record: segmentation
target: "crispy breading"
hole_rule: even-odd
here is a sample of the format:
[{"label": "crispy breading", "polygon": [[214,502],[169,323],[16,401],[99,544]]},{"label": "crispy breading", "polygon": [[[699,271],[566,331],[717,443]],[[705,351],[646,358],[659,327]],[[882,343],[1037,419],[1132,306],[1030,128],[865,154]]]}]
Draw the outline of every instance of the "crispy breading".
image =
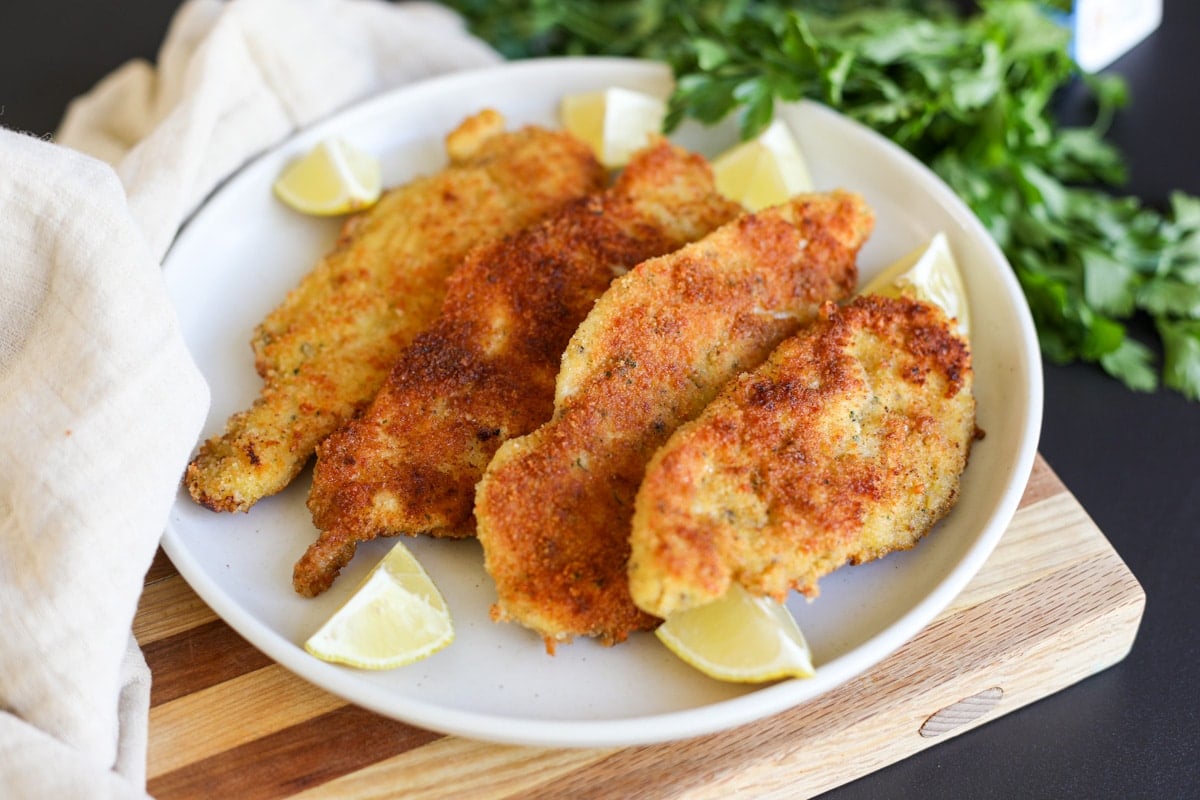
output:
[{"label": "crispy breading", "polygon": [[608,177],[584,144],[567,134],[531,127],[505,134],[503,116],[488,110],[465,121],[445,142],[454,159],[443,171],[386,192],[374,207],[347,220],[337,244],[257,328],[252,342],[257,368],[265,383],[250,408],[232,415],[223,435],[206,440],[187,470],[184,482],[197,502],[217,511],[247,510],[255,502],[284,488],[302,469],[318,443],[372,399],[401,350],[435,318],[444,295],[446,278],[473,246],[493,240],[540,219],[562,203],[600,188]]},{"label": "crispy breading", "polygon": [[662,617],[715,600],[735,581],[753,594],[782,600],[792,588],[815,597],[819,578],[847,563],[858,564],[912,546],[953,507],[976,428],[969,347],[935,304],[867,295],[840,309],[829,305],[815,324],[781,344],[761,367],[732,381],[699,418],[680,427],[650,462],[636,499],[631,538],[630,589],[636,604],[647,613]]},{"label": "crispy breading", "polygon": [[499,596],[492,616],[518,622],[542,634],[548,649],[577,635],[596,636],[608,644],[624,640],[629,632],[653,627],[658,620],[635,607],[629,595],[626,572],[633,501],[647,461],[679,424],[695,416],[731,377],[761,362],[778,342],[815,316],[823,301],[847,297],[856,283],[856,255],[874,223],[872,214],[858,195],[841,192],[800,196],[780,206],[736,219],[703,239],[666,256],[646,261],[612,284],[570,340],[557,381],[553,419],[529,435],[509,440],[500,448],[476,490],[477,533]]},{"label": "crispy breading", "polygon": [[645,259],[675,250],[735,217],[741,209],[716,192],[710,168],[702,158],[662,141],[634,157],[611,189],[567,205],[547,219],[493,245],[476,249],[451,276],[441,316],[403,352],[382,388],[363,415],[330,436],[319,447],[308,504],[321,534],[295,566],[294,587],[309,597],[325,590],[352,556],[358,543],[381,535],[418,534],[458,537],[474,535],[474,487],[498,446],[510,437],[527,434],[552,416],[554,384],[562,353],[572,333],[613,279]]}]

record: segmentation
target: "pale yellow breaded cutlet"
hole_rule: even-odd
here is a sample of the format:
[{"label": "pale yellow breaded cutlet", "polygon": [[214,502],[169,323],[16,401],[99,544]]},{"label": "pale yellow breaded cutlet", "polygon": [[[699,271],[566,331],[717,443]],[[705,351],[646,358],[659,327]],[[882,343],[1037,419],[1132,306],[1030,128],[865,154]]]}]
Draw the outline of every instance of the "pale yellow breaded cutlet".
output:
[{"label": "pale yellow breaded cutlet", "polygon": [[224,434],[205,441],[185,474],[185,484],[196,501],[216,511],[245,511],[261,498],[280,491],[299,473],[319,443],[372,399],[402,349],[436,317],[444,295],[446,278],[472,247],[497,239],[538,220],[567,201],[601,188],[608,176],[584,144],[568,134],[531,127],[505,133],[503,116],[486,110],[466,120],[445,139],[451,162],[445,169],[386,192],[375,206],[347,220],[336,245],[256,329],[251,343],[263,387],[251,406],[229,418]]},{"label": "pale yellow breaded cutlet", "polygon": [[629,583],[634,602],[646,613],[662,617],[720,598],[734,581],[755,595],[783,599],[792,588],[815,596],[819,578],[844,565],[862,563],[914,545],[954,504],[976,429],[970,349],[938,307],[928,303],[866,295],[839,309],[830,303],[813,325],[781,344],[761,367],[733,381],[697,419],[679,428],[651,460],[637,496],[632,526]]}]

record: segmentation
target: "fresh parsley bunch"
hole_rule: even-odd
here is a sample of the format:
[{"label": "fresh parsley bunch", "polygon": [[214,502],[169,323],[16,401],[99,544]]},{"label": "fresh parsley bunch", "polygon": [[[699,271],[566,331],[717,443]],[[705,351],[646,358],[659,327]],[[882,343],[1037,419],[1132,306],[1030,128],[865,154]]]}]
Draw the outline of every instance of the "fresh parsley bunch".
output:
[{"label": "fresh parsley bunch", "polygon": [[[512,58],[557,54],[627,55],[668,61],[677,77],[666,124],[669,130],[689,116],[707,124],[737,113],[743,136],[753,136],[771,120],[776,102],[812,97],[885,134],[930,166],[968,203],[1007,255],[1032,309],[1044,355],[1057,362],[1093,361],[1134,389],[1153,390],[1160,381],[1156,352],[1127,334],[1126,323],[1141,313],[1150,317],[1160,338],[1162,382],[1193,399],[1200,399],[1200,198],[1176,193],[1166,214],[1113,192],[1125,178],[1122,158],[1102,137],[1113,112],[1128,100],[1120,78],[1082,75],[1068,53],[1068,33],[1049,18],[1045,4],[1026,0],[991,0],[967,16],[941,2],[785,1],[589,0],[459,0],[449,3],[463,13],[475,32]],[[1064,88],[1081,82],[1098,108],[1093,125],[1067,128],[1055,119],[1054,104]]]}]

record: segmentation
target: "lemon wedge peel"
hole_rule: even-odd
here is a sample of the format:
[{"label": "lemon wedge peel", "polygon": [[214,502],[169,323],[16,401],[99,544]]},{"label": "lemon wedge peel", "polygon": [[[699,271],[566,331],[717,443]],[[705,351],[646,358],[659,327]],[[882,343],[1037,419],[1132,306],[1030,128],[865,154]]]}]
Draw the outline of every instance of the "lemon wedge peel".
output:
[{"label": "lemon wedge peel", "polygon": [[656,635],[663,644],[685,662],[711,677],[728,682],[758,683],[788,678],[809,678],[815,674],[810,649],[793,617],[784,605],[768,598],[753,596],[735,582],[721,598],[698,607],[674,613],[655,630]]},{"label": "lemon wedge peel", "polygon": [[897,297],[904,296],[936,304],[950,317],[955,319],[960,335],[968,337],[970,329],[970,316],[965,287],[959,267],[944,233],[939,232],[927,243],[892,264],[865,285],[861,293]]},{"label": "lemon wedge peel", "polygon": [[381,166],[378,159],[340,138],[335,137],[321,142],[306,154],[290,163],[272,186],[276,196],[291,208],[306,214],[321,216],[334,216],[363,210],[376,202],[382,194]]},{"label": "lemon wedge peel", "polygon": [[346,601],[304,644],[306,651],[320,659],[364,669],[381,670],[404,666],[425,658],[447,647],[454,640],[454,628],[445,600],[421,565],[403,543],[397,543],[372,570]]},{"label": "lemon wedge peel", "polygon": [[564,127],[591,147],[597,158],[606,167],[612,169],[624,166],[636,152],[647,145],[652,135],[661,133],[666,107],[664,100],[641,92],[620,88],[611,88],[603,90],[564,96],[560,106],[560,118]]},{"label": "lemon wedge peel", "polygon": [[712,165],[717,188],[724,195],[753,211],[779,204],[796,195],[813,190],[813,184],[807,163],[792,131],[783,120],[777,118],[771,122],[765,130],[753,139],[738,144],[714,158]]}]

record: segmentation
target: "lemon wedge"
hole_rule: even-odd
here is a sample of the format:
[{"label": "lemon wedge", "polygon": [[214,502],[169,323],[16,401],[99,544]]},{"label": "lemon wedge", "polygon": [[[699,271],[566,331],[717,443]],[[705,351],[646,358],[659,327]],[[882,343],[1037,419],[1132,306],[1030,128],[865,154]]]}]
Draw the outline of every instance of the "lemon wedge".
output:
[{"label": "lemon wedge", "polygon": [[945,235],[939,232],[927,243],[895,262],[866,284],[862,292],[894,297],[905,296],[937,304],[950,317],[956,320],[959,331],[964,338],[969,334],[970,318],[965,288],[960,271]]},{"label": "lemon wedge", "polygon": [[673,652],[687,663],[713,678],[732,682],[755,683],[792,677],[805,678],[815,675],[810,650],[799,628],[785,606],[770,599],[752,596],[739,584],[734,583],[722,598],[701,606],[674,613],[657,628],[656,636]]},{"label": "lemon wedge", "polygon": [[663,100],[640,92],[619,88],[610,88],[605,90],[565,96],[561,104],[560,115],[565,128],[590,146],[598,159],[607,167],[614,168],[627,164],[633,154],[648,143],[650,135],[660,133],[665,115],[665,104]]},{"label": "lemon wedge", "polygon": [[727,197],[754,211],[781,203],[794,195],[812,190],[813,186],[808,167],[798,144],[790,128],[780,119],[776,119],[756,138],[739,144],[717,157],[712,164],[717,188]]},{"label": "lemon wedge", "polygon": [[320,659],[372,670],[390,669],[418,661],[446,647],[455,639],[452,621],[444,599],[420,564],[402,543],[397,543],[372,570],[352,595],[304,645],[307,651]]},{"label": "lemon wedge", "polygon": [[331,138],[320,143],[308,153],[290,164],[273,185],[276,196],[292,208],[306,214],[325,216],[344,214],[364,209],[377,201],[381,193],[381,171],[378,159],[339,138]]}]

